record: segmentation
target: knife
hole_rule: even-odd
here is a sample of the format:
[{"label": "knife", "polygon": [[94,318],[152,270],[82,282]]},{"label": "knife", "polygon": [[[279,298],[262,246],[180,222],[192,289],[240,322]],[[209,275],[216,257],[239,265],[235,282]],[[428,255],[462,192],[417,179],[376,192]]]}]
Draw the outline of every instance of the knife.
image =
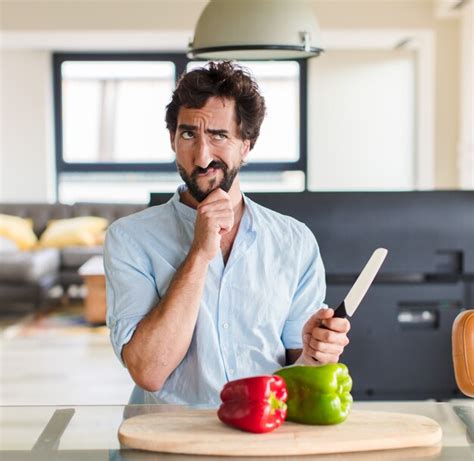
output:
[{"label": "knife", "polygon": [[384,248],[377,248],[373,253],[358,277],[342,303],[335,309],[334,317],[344,318],[348,316],[352,317],[368,290],[386,257],[388,250]]}]

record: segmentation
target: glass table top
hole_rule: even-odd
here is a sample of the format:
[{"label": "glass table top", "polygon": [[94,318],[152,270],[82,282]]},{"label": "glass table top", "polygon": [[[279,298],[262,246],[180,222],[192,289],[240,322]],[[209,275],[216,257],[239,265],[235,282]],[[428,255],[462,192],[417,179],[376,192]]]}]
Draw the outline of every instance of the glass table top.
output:
[{"label": "glass table top", "polygon": [[[0,406],[0,461],[30,460],[41,461],[73,460],[90,461],[100,460],[127,461],[206,459],[208,457],[198,456],[145,452],[121,447],[117,435],[118,429],[123,420],[137,415],[151,413],[164,413],[185,410],[190,407],[165,405],[119,405],[115,406],[66,406],[62,407],[40,406]],[[358,410],[387,411],[422,415],[434,419],[441,425],[443,432],[442,444],[438,446],[332,455],[322,455],[300,456],[305,460],[384,460],[429,459],[465,461],[474,461],[474,400],[465,400],[454,403],[438,403],[429,401],[417,402],[355,402],[353,408]],[[263,457],[212,457],[212,459],[225,459],[229,460],[244,459],[271,459]],[[280,457],[281,461],[290,458]]]}]

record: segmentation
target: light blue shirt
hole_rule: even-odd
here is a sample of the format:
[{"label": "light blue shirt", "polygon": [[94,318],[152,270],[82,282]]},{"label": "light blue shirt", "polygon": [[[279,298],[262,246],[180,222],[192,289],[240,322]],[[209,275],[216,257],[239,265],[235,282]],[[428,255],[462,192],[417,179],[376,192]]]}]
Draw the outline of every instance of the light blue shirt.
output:
[{"label": "light blue shirt", "polygon": [[[272,373],[285,365],[285,350],[302,348],[302,326],[314,312],[325,306],[325,274],[316,239],[306,225],[292,218],[262,207],[244,195],[244,211],[228,262],[224,264],[222,253],[218,253],[210,263],[191,344],[184,358],[157,393],[144,391],[144,403],[167,403],[217,406],[220,402],[219,393],[226,382],[241,378]],[[173,277],[187,255],[193,240],[196,210],[180,202],[179,189],[166,204],[152,207],[114,222],[107,232],[104,257],[107,287],[107,320],[115,353],[120,360],[122,347],[130,340],[138,323],[164,296]]]}]

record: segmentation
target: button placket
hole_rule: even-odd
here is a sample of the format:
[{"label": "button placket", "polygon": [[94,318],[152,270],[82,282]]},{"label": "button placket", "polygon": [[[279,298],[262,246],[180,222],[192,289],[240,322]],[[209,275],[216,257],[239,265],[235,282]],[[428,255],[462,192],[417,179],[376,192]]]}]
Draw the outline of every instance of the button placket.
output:
[{"label": "button placket", "polygon": [[218,303],[220,338],[220,346],[226,373],[229,380],[231,380],[232,376],[235,372],[234,353],[234,348],[231,339],[230,329],[231,325],[228,317],[229,313],[229,301],[226,297],[224,287],[226,280],[225,271],[222,275],[218,299]]},{"label": "button placket", "polygon": [[230,299],[226,299],[226,291],[224,287],[228,279],[238,266],[238,263],[246,251],[252,246],[256,239],[256,235],[254,231],[249,231],[247,220],[249,216],[245,216],[243,227],[239,229],[234,245],[227,263],[223,268],[218,299],[219,325],[221,352],[226,373],[229,380],[234,379],[237,372],[237,355],[235,339],[232,335],[232,320],[230,317]]}]

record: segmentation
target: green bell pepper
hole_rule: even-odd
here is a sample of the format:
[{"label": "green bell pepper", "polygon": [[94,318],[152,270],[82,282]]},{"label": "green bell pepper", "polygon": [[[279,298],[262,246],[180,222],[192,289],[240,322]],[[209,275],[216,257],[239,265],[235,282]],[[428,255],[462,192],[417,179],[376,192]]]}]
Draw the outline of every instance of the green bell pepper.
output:
[{"label": "green bell pepper", "polygon": [[353,400],[350,392],[352,388],[352,380],[349,374],[347,366],[341,363],[318,366],[310,366],[296,365],[283,368],[273,373],[282,377],[286,383],[288,394],[287,404],[288,410],[286,420],[304,424],[323,425],[337,424],[343,422],[349,414]]}]

